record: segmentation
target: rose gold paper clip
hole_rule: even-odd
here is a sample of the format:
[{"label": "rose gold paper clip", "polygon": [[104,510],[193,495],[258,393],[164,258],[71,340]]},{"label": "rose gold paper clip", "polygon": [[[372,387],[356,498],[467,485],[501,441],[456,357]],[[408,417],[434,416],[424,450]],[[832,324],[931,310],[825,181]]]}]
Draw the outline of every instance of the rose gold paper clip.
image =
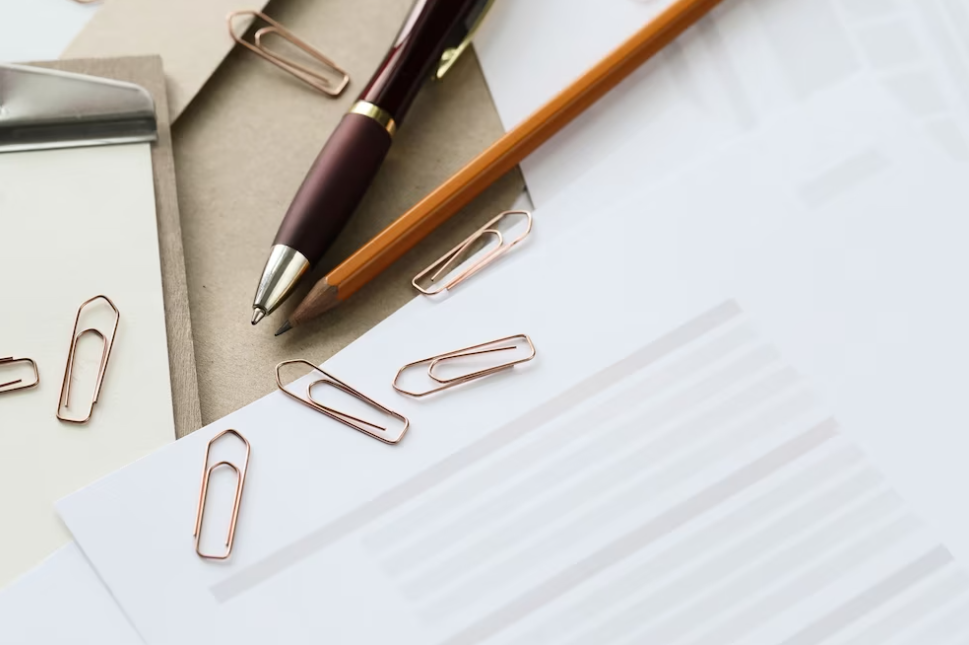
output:
[{"label": "rose gold paper clip", "polygon": [[[230,13],[227,18],[229,32],[234,41],[262,58],[306,83],[315,89],[329,96],[338,97],[350,83],[350,76],[333,61],[318,50],[298,37],[278,22],[258,11],[246,10]],[[327,72],[335,79],[273,51],[263,44],[262,39],[268,35],[277,35],[320,63]],[[254,33],[254,42],[250,43],[235,31],[235,19],[244,16],[251,16],[255,19],[261,20],[270,25],[259,29]]]},{"label": "rose gold paper clip", "polygon": [[[339,422],[380,441],[390,444],[399,443],[409,429],[409,420],[402,415],[384,406],[309,362],[304,360],[289,360],[278,364],[276,368],[276,380],[278,388],[291,398]],[[353,397],[386,415],[399,421],[404,425],[394,433],[388,428],[327,406],[313,398],[313,389],[321,385],[327,385]],[[323,378],[311,382],[306,389],[306,398],[301,397],[289,390],[283,385],[280,372],[283,367],[295,364],[304,365],[323,375]]]},{"label": "rose gold paper clip", "polygon": [[[18,364],[27,364],[31,366],[34,376],[33,380],[29,380],[25,384],[22,378],[7,382],[0,382],[0,390],[0,394],[36,387],[40,381],[38,368],[35,362],[29,358],[22,358],[6,357],[0,359],[0,366],[10,366]],[[0,377],[0,381],[4,378]]]},{"label": "rose gold paper clip", "polygon": [[[467,347],[419,360],[405,365],[398,371],[392,384],[395,390],[402,394],[416,398],[421,398],[466,383],[483,378],[513,368],[518,365],[533,360],[536,355],[536,350],[530,338],[524,334],[519,334]],[[511,352],[517,349],[521,343],[524,343],[528,353],[523,357],[507,361],[481,369],[449,378],[444,378],[435,373],[436,369],[448,362],[500,352]],[[406,371],[427,364],[427,376],[440,385],[424,391],[410,391],[401,386],[399,382]]]},{"label": "rose gold paper clip", "polygon": [[[79,424],[87,423],[93,414],[94,405],[97,403],[120,320],[120,312],[114,304],[107,296],[100,295],[83,302],[78,310],[73,331],[56,415],[58,419],[64,422]],[[79,339],[86,334],[94,334],[102,340],[102,352],[91,402],[86,415],[80,419],[73,419],[61,415],[62,410],[69,409],[76,350]],[[101,331],[93,327],[85,328],[79,332],[78,327],[82,313],[90,305],[94,304],[97,300],[102,300],[110,306],[114,313],[114,322],[110,337],[106,337]]]},{"label": "rose gold paper clip", "polygon": [[[527,237],[532,229],[533,219],[530,212],[521,210],[503,212],[491,220],[478,230],[415,277],[412,281],[413,286],[424,295],[433,296],[457,286],[503,256]],[[429,282],[433,284],[446,272],[455,268],[470,257],[485,244],[488,237],[492,237],[498,243],[494,248],[486,252],[479,258],[460,271],[452,278],[435,289],[421,285],[421,281],[430,274]],[[507,219],[516,215],[526,217],[526,229],[517,237],[507,242],[498,227]]]},{"label": "rose gold paper clip", "polygon": [[[249,442],[237,431],[233,429],[227,429],[215,436],[208,442],[205,453],[195,529],[193,535],[195,539],[195,548],[198,556],[205,559],[224,560],[229,558],[232,551],[247,471],[251,449]],[[220,467],[226,467],[233,471],[236,477],[236,488],[230,522],[225,543],[226,549],[223,554],[207,554],[202,552],[201,544],[203,521],[207,499],[207,491],[212,473]],[[223,437],[232,434],[239,439],[245,445],[245,456],[241,468],[230,462],[225,460],[217,462],[210,467],[208,463],[212,446]]]}]

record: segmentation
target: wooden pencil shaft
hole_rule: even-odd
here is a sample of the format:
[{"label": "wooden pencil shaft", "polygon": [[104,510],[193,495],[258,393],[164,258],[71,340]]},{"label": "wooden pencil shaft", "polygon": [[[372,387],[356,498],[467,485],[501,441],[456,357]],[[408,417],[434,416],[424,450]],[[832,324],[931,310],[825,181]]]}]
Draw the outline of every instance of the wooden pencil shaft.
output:
[{"label": "wooden pencil shaft", "polygon": [[722,0],[679,0],[548,103],[506,134],[327,275],[327,283],[338,288],[340,301],[344,300],[405,253],[448,218],[454,215],[503,175],[511,170],[533,151],[572,121],[605,94],[719,4]]}]

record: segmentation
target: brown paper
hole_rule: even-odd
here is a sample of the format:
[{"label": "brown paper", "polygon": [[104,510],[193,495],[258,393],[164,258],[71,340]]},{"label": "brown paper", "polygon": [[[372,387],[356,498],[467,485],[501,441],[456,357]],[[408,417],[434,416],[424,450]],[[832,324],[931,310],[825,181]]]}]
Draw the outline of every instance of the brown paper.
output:
[{"label": "brown paper", "polygon": [[[308,282],[281,310],[255,327],[250,326],[252,297],[281,218],[322,145],[383,58],[411,4],[411,0],[274,0],[265,11],[349,70],[353,83],[339,100],[327,98],[249,52],[237,47],[214,73],[173,128],[180,205],[203,421],[209,423],[274,390],[274,366],[282,360],[300,357],[319,364],[412,298],[411,277],[517,198],[524,186],[517,171],[501,181],[341,308],[317,321],[275,339],[273,333],[309,286]],[[437,186],[504,132],[473,53],[469,51],[440,83],[427,83],[401,127],[387,160],[358,211],[316,273],[318,278]],[[183,38],[185,48],[196,48],[196,39],[229,37],[215,26],[211,35],[200,29]]]},{"label": "brown paper", "polygon": [[[145,55],[161,55],[168,78],[169,105],[172,123],[177,119],[235,45],[227,31],[226,18],[230,12],[242,10],[261,10],[268,0],[119,0],[105,3],[63,54],[64,59]],[[239,29],[247,28],[252,19],[238,19]]]},{"label": "brown paper", "polygon": [[158,133],[158,141],[152,144],[152,159],[166,321],[176,435],[181,436],[201,427],[201,418],[194,346],[189,311],[181,226],[176,193],[176,184],[162,61],[158,56],[144,56],[93,60],[77,60],[37,63],[33,65],[134,83],[148,90],[155,102]]}]

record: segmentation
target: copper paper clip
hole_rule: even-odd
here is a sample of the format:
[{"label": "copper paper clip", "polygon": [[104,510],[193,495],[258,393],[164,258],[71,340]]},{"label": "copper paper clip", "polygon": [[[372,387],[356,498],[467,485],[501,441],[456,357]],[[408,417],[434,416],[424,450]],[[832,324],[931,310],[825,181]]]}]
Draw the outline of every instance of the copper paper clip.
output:
[{"label": "copper paper clip", "polygon": [[[291,398],[343,424],[385,443],[395,444],[401,441],[409,427],[409,420],[402,415],[384,406],[309,362],[304,360],[289,360],[278,364],[276,368],[276,380],[278,388]],[[403,426],[393,434],[388,428],[335,409],[320,402],[313,397],[313,389],[321,385],[327,385],[353,397],[384,414],[401,422]],[[283,367],[294,364],[304,365],[321,374],[325,377],[314,381],[308,385],[305,399],[288,390],[283,385],[280,372]]]},{"label": "copper paper clip", "polygon": [[[249,442],[237,431],[233,429],[228,429],[213,437],[207,444],[203,466],[202,476],[195,529],[193,535],[195,539],[195,548],[198,556],[205,559],[225,560],[231,555],[246,476],[251,449]],[[225,543],[226,549],[223,554],[206,554],[201,551],[201,542],[203,521],[207,499],[207,491],[212,473],[220,467],[227,467],[235,473],[237,482],[230,522],[227,537]],[[208,463],[212,447],[220,438],[230,434],[242,441],[245,447],[245,457],[241,468],[230,462],[225,460],[217,462],[210,467]]]},{"label": "copper paper clip", "polygon": [[[536,350],[530,338],[523,333],[467,347],[419,360],[403,366],[397,373],[392,385],[397,392],[411,397],[420,398],[466,383],[483,378],[513,368],[517,365],[533,360],[536,355]],[[511,352],[517,349],[520,343],[524,343],[527,348],[527,356],[506,361],[481,369],[449,378],[444,378],[435,372],[442,364],[462,359],[500,352]],[[413,391],[405,389],[399,383],[404,373],[410,369],[427,364],[427,376],[439,385],[423,391]]]},{"label": "copper paper clip", "polygon": [[34,376],[33,380],[25,383],[22,378],[7,382],[0,382],[0,394],[31,388],[39,385],[39,374],[36,362],[29,358],[20,358],[6,357],[0,359],[0,366],[10,366],[18,364],[27,364],[31,366]]},{"label": "copper paper clip", "polygon": [[[533,219],[530,212],[520,210],[502,212],[426,269],[413,278],[412,283],[415,288],[425,295],[432,296],[453,288],[474,275],[507,253],[528,236],[532,229]],[[485,253],[436,289],[422,286],[420,282],[430,274],[429,282],[433,284],[444,274],[458,266],[480,249],[482,244],[486,244],[489,237],[493,238],[497,243],[495,247]],[[507,242],[498,227],[505,220],[516,215],[525,217],[527,222],[525,230],[518,236]]]},{"label": "copper paper clip", "polygon": [[[97,403],[120,320],[120,312],[114,304],[107,296],[100,295],[83,302],[78,310],[73,331],[56,415],[59,420],[70,423],[82,424],[87,422],[91,418],[95,404]],[[73,419],[62,416],[61,411],[69,408],[75,357],[78,341],[86,334],[92,334],[98,336],[102,342],[102,352],[91,402],[85,417],[81,419]],[[85,308],[99,300],[102,300],[110,306],[114,313],[114,324],[109,338],[100,331],[92,326],[78,331],[80,318]]]},{"label": "copper paper clip", "polygon": [[[251,10],[231,12],[227,18],[229,32],[234,41],[264,59],[323,93],[333,97],[339,96],[349,84],[350,78],[346,71],[315,48],[295,35],[278,22],[260,12]],[[320,63],[337,81],[322,73],[273,51],[263,44],[262,39],[268,35],[277,35]],[[261,20],[270,25],[259,29],[254,33],[254,42],[250,43],[237,33],[234,25],[235,19],[243,16],[251,16],[255,19]]]}]

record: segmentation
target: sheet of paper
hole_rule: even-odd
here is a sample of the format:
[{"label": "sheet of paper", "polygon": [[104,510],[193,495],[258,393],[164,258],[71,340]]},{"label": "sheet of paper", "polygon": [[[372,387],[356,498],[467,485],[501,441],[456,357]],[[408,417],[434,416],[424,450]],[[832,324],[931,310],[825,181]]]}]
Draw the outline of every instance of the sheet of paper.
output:
[{"label": "sheet of paper", "polygon": [[70,0],[0,0],[0,15],[4,16],[0,29],[0,61],[20,62],[58,59],[68,45],[100,8],[100,3],[84,4]]},{"label": "sheet of paper", "polygon": [[[527,159],[521,166],[536,206],[542,206],[597,163],[616,164],[613,151],[631,145],[645,156],[666,162],[645,168],[638,182],[650,181],[676,167],[677,157],[710,151],[775,114],[851,77],[864,76],[878,81],[924,134],[953,158],[969,164],[969,4],[966,0],[726,0],[719,8]],[[613,0],[591,3],[580,0],[498,0],[474,42],[485,75],[506,129],[513,127],[670,4],[669,0]],[[710,132],[698,138],[697,125]]]},{"label": "sheet of paper", "polygon": [[[643,642],[779,643],[814,635],[849,635],[883,629],[900,607],[908,610],[900,627],[919,631],[969,607],[969,577],[829,417],[816,407],[809,387],[758,334],[733,303],[725,303],[666,333],[506,424],[468,438],[460,449],[402,481],[398,486],[210,586],[216,615],[188,633],[167,636],[179,642],[203,643],[221,634],[237,642],[260,643],[273,633],[287,642],[518,643],[608,643],[632,636]],[[505,388],[530,387],[550,365],[506,379]],[[565,352],[569,345],[551,343],[543,350]]]},{"label": "sheet of paper", "polygon": [[55,553],[34,569],[0,592],[0,642],[12,645],[143,645],[143,641],[128,621],[77,545],[72,542]]},{"label": "sheet of paper", "polygon": [[[869,87],[844,87],[682,178],[610,212],[597,213],[594,226],[561,230],[548,244],[541,222],[559,222],[559,211],[539,209],[533,241],[446,301],[407,308],[422,315],[390,319],[326,364],[336,375],[410,417],[413,428],[400,445],[388,448],[276,393],[64,500],[58,507],[81,546],[148,642],[201,642],[222,634],[253,643],[265,640],[434,643],[529,642],[551,629],[548,642],[562,642],[561,617],[571,643],[651,635],[665,643],[807,643],[820,634],[865,638],[897,620],[916,637],[966,616],[965,579],[950,559],[969,557],[969,523],[955,509],[963,482],[957,384],[966,316],[958,302],[930,297],[958,284],[962,214],[967,198],[960,169],[907,130],[894,112],[863,103]],[[205,441],[232,426],[252,442],[252,457],[232,559],[218,566],[195,557],[192,536]],[[523,331],[532,335],[540,356],[514,372],[424,402],[397,397],[387,384],[399,365],[449,349]],[[788,534],[777,526],[803,502],[825,516]],[[887,490],[893,486],[930,521],[926,532]],[[869,484],[854,507],[839,487],[857,477]],[[859,441],[892,483],[878,477],[848,440]],[[575,272],[578,247],[603,271]],[[925,229],[940,238],[932,249],[910,244]],[[737,537],[711,543],[729,525]],[[827,420],[831,410],[848,437]]]},{"label": "sheet of paper", "polygon": [[[3,277],[3,314],[0,318],[0,356],[28,357],[37,362],[40,378],[39,387],[0,395],[0,514],[5,528],[0,533],[0,587],[30,569],[67,542],[69,535],[55,513],[53,502],[175,439],[151,161],[149,144],[126,145],[0,154],[0,273]],[[120,311],[120,322],[99,399],[86,425],[66,424],[55,419],[75,319],[80,303],[101,293],[110,297]],[[90,399],[102,347],[98,338],[89,334],[80,340],[69,415],[78,418]],[[81,324],[106,322],[107,307],[99,307],[82,319]],[[9,367],[0,366],[0,383],[22,376]]]}]

